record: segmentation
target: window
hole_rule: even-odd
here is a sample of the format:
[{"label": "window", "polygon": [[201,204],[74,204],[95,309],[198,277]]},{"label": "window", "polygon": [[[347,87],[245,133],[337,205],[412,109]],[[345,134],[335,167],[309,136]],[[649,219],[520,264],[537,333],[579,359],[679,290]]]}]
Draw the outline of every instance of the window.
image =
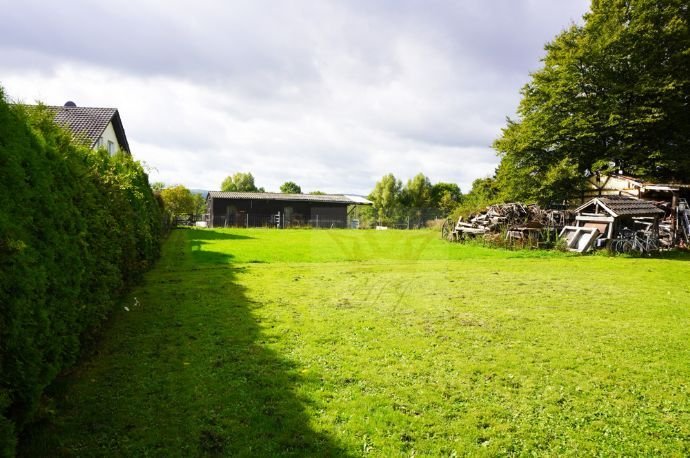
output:
[{"label": "window", "polygon": [[115,143],[109,140],[108,139],[107,145],[107,149],[109,154],[112,155],[115,153]]}]

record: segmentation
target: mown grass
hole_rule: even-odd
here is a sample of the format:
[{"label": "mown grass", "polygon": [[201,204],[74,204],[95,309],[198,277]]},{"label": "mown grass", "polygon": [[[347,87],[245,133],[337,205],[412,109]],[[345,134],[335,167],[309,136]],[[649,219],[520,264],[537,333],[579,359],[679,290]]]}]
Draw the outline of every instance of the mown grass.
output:
[{"label": "mown grass", "polygon": [[65,455],[168,456],[222,455],[235,456],[307,456],[604,455],[690,455],[690,264],[686,255],[656,259],[613,258],[540,251],[510,251],[444,243],[432,232],[313,230],[182,230],[173,232],[160,263],[127,300],[113,318],[96,353],[52,387],[44,421],[23,436],[22,453],[27,456]]}]

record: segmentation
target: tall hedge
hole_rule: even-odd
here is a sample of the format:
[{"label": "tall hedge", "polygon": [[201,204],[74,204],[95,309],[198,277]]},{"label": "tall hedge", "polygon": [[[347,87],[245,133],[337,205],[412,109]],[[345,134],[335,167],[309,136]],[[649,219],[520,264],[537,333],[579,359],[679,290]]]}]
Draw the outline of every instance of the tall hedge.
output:
[{"label": "tall hedge", "polygon": [[75,362],[83,342],[105,318],[118,298],[157,258],[160,250],[162,210],[149,186],[147,175],[141,165],[126,154],[109,155],[104,150],[94,151],[73,142],[69,134],[55,125],[45,109],[30,109],[9,103],[0,87],[0,456],[14,454],[16,436],[35,413],[41,394],[59,372]]}]

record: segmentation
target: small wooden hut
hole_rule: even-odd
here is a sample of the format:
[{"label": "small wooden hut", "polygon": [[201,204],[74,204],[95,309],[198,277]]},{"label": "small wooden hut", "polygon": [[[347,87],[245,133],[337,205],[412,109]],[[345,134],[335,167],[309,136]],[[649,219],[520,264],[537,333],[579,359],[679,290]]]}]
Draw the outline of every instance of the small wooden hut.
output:
[{"label": "small wooden hut", "polygon": [[568,248],[574,251],[587,251],[595,245],[600,247],[605,245],[615,238],[621,237],[621,232],[640,231],[655,239],[658,239],[660,219],[664,217],[665,212],[659,208],[652,202],[623,196],[604,196],[594,198],[582,205],[576,209],[576,226],[566,226],[560,236],[567,238]]},{"label": "small wooden hut", "polygon": [[579,207],[575,210],[577,227],[586,227],[597,228],[602,235],[602,238],[609,239],[614,238],[622,228],[651,230],[657,233],[659,221],[664,215],[664,211],[657,207],[653,202],[622,196],[603,196],[594,198]]}]

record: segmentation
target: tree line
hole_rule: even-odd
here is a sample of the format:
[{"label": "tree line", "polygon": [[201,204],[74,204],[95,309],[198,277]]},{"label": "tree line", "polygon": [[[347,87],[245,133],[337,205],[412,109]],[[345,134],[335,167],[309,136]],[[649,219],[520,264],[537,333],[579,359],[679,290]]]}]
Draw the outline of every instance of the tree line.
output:
[{"label": "tree line", "polygon": [[[374,188],[367,197],[373,202],[373,207],[362,209],[360,217],[372,224],[395,225],[408,224],[417,228],[430,219],[448,216],[461,204],[463,197],[458,184],[442,182],[432,184],[429,178],[420,173],[404,184],[392,174],[388,174],[375,184]],[[154,191],[159,192],[168,210],[175,215],[202,214],[206,212],[205,198],[181,185],[167,187],[162,183],[153,183]],[[252,172],[237,172],[223,180],[220,191],[229,192],[265,192],[264,187],[257,187]],[[302,194],[301,186],[292,181],[287,181],[280,186],[280,193]],[[317,195],[325,194],[317,190],[309,193]]]},{"label": "tree line", "polygon": [[423,173],[419,173],[404,184],[392,174],[385,175],[375,185],[368,198],[374,204],[368,209],[364,210],[363,214],[377,224],[391,226],[407,224],[411,227],[421,227],[427,220],[449,216],[461,203],[463,196],[458,185],[454,183],[440,182],[433,184]]}]

